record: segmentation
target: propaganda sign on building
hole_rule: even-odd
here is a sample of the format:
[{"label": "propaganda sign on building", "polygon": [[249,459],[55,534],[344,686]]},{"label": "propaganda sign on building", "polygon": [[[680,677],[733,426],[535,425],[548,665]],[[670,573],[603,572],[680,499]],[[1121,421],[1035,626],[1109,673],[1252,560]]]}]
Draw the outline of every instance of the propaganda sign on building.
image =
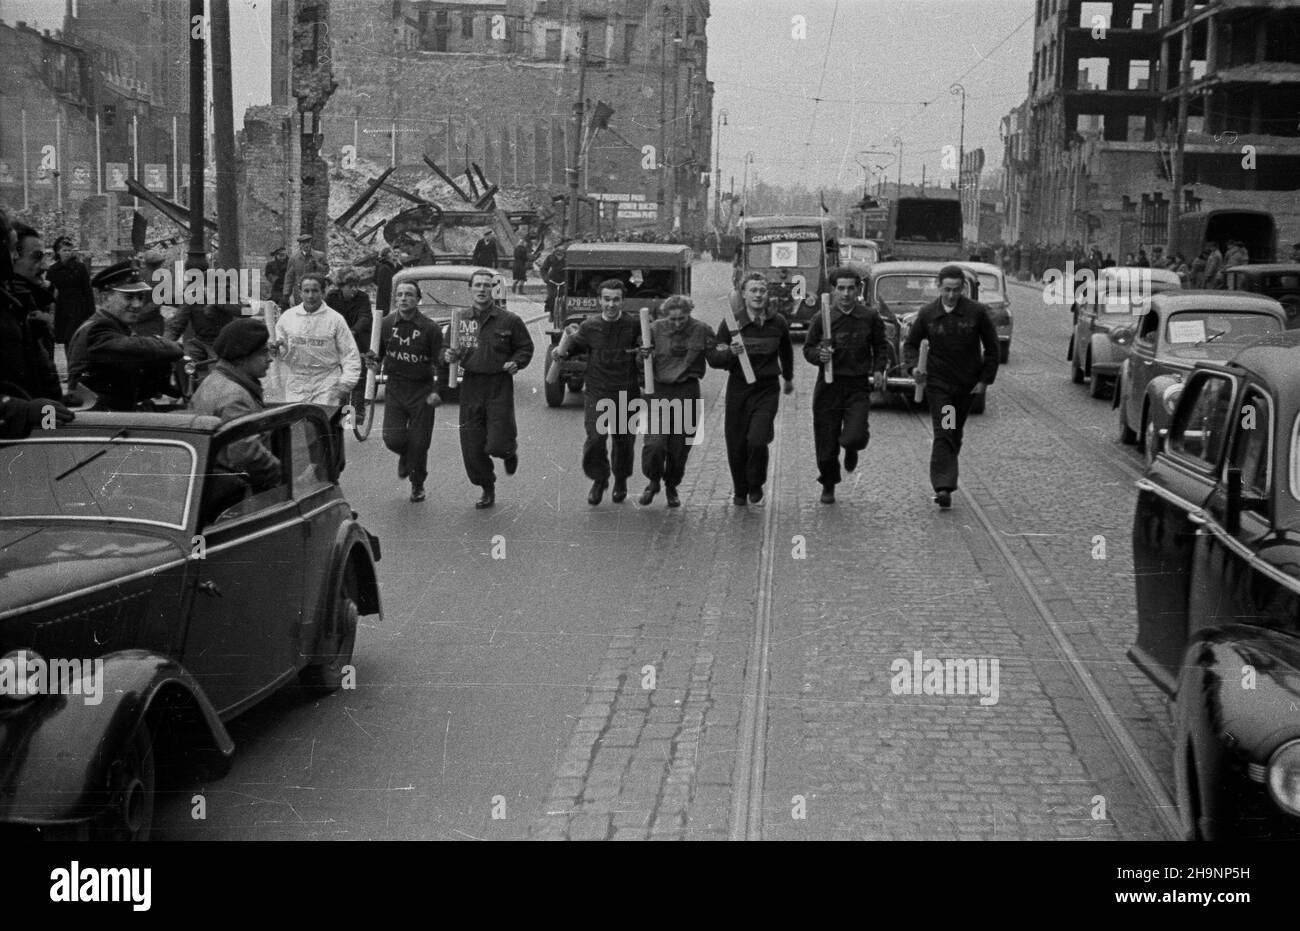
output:
[{"label": "propaganda sign on building", "polygon": [[129,167],[127,163],[105,163],[105,189],[111,191],[127,191],[126,181],[129,175]]},{"label": "propaganda sign on building", "polygon": [[87,190],[93,186],[93,177],[91,165],[84,163],[77,163],[73,165],[70,181],[70,186],[75,189]]},{"label": "propaganda sign on building", "polygon": [[16,183],[16,178],[10,163],[6,161],[0,160],[0,183]]},{"label": "propaganda sign on building", "polygon": [[149,191],[164,192],[168,191],[167,176],[167,164],[150,164],[146,163],[144,167],[144,180],[145,186]]}]

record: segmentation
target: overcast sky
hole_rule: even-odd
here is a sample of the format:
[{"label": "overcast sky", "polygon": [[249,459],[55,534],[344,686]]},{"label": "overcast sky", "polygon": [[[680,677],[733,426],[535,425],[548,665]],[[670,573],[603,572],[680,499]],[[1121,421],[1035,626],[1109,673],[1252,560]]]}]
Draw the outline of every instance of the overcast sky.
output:
[{"label": "overcast sky", "polygon": [[[959,79],[966,89],[965,149],[985,148],[987,167],[1000,165],[999,119],[1025,98],[1032,53],[1034,0],[713,0],[708,26],[710,79],[715,83],[715,113],[726,108],[729,120],[720,137],[724,190],[732,173],[740,189],[746,151],[755,153],[750,175],[771,183],[803,182],[810,187],[853,187],[863,183],[862,161],[897,178],[897,137],[902,139],[902,180],[919,182],[924,161],[928,181],[955,179],[941,168],[944,146],[959,146],[961,98],[948,90]],[[231,0],[236,119],[248,103],[269,103],[270,0]],[[22,18],[41,28],[61,27],[64,0],[0,0],[0,17],[10,24]],[[793,38],[797,16],[803,17],[807,38]]]}]

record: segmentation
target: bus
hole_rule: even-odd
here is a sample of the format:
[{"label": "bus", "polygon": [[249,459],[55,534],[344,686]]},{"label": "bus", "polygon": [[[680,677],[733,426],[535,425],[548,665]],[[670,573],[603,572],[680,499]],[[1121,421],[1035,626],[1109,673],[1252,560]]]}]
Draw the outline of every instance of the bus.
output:
[{"label": "bus", "polygon": [[839,226],[832,218],[821,216],[768,216],[742,219],[739,224],[740,242],[737,253],[733,283],[736,287],[750,273],[759,272],[768,278],[770,293],[789,323],[792,332],[805,332],[820,307],[820,295],[831,290],[826,274],[839,263]]},{"label": "bus", "polygon": [[891,202],[884,250],[891,259],[896,261],[913,260],[942,261],[964,259],[960,201],[953,199],[918,197],[903,197]]}]

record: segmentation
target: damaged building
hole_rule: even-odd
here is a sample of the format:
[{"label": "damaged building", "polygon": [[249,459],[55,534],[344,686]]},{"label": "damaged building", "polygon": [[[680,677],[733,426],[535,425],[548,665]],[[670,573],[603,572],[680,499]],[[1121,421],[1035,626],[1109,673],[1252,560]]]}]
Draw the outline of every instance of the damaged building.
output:
[{"label": "damaged building", "polygon": [[[1252,260],[1269,260],[1277,244],[1300,240],[1300,121],[1294,104],[1300,94],[1300,5],[1292,0],[1169,0],[1096,2],[1036,0],[1035,50],[1027,100],[1003,118],[1006,241],[1080,244],[1118,257],[1168,244],[1185,253],[1198,248],[1171,230],[1171,216],[1204,217],[1225,210],[1272,215],[1271,229],[1238,229],[1225,221],[1203,233],[1221,240],[1231,236],[1250,240]],[[1180,202],[1172,203],[1181,173]]]},{"label": "damaged building", "polygon": [[581,158],[584,231],[598,221],[603,229],[678,229],[687,236],[704,231],[708,217],[713,87],[706,77],[708,0],[679,0],[650,4],[628,0],[501,0],[494,2],[438,2],[434,0],[397,0],[391,3],[334,3],[329,18],[333,75],[338,85],[321,117],[322,151],[334,164],[420,165],[425,154],[458,174],[473,162],[504,189],[524,189],[540,204],[568,194],[566,171],[575,150],[573,111],[578,95],[581,34],[588,36],[584,95],[586,106]]}]

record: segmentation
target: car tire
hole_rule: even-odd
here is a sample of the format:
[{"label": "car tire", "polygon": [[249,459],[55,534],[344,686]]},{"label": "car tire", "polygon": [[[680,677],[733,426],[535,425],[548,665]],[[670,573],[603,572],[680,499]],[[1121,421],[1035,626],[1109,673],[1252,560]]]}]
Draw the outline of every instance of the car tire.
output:
[{"label": "car tire", "polygon": [[308,691],[317,695],[327,695],[339,689],[343,681],[345,668],[351,663],[359,617],[359,589],[355,564],[349,558],[343,568],[339,591],[331,607],[332,615],[320,633],[321,640],[316,653],[330,657],[304,667],[299,674],[300,682]]},{"label": "car tire", "polygon": [[[1119,416],[1119,439],[1122,445],[1132,445],[1136,443],[1138,438],[1137,434],[1128,424],[1125,412],[1125,405],[1123,399],[1120,397],[1118,406]],[[1118,383],[1115,390],[1119,391]]]},{"label": "car tire", "polygon": [[1149,418],[1149,411],[1144,405],[1139,427],[1137,431],[1135,441],[1139,451],[1145,454],[1146,450],[1146,446],[1145,441]]},{"label": "car tire", "polygon": [[1149,416],[1144,419],[1142,448],[1144,452],[1146,468],[1150,468],[1154,461],[1158,452],[1158,439],[1154,419]]},{"label": "car tire", "polygon": [[1100,399],[1106,397],[1108,386],[1108,382],[1106,378],[1098,373],[1094,368],[1091,372],[1089,378],[1089,393],[1090,397]]},{"label": "car tire", "polygon": [[53,841],[148,841],[151,832],[155,805],[156,771],[153,742],[148,725],[141,723],[123,749],[121,756],[112,763],[103,812],[92,820],[70,825],[51,825],[41,829],[42,838]]},{"label": "car tire", "polygon": [[981,415],[985,413],[987,392],[974,396],[969,411],[973,415]]},{"label": "car tire", "polygon": [[999,362],[1003,365],[1007,364],[1009,360],[1009,356],[1010,342],[1000,343],[999,356]]},{"label": "car tire", "polygon": [[1071,342],[1071,351],[1069,354],[1071,357],[1071,379],[1074,384],[1082,384],[1085,380],[1085,374],[1078,364],[1078,353],[1073,351],[1073,339]]}]

